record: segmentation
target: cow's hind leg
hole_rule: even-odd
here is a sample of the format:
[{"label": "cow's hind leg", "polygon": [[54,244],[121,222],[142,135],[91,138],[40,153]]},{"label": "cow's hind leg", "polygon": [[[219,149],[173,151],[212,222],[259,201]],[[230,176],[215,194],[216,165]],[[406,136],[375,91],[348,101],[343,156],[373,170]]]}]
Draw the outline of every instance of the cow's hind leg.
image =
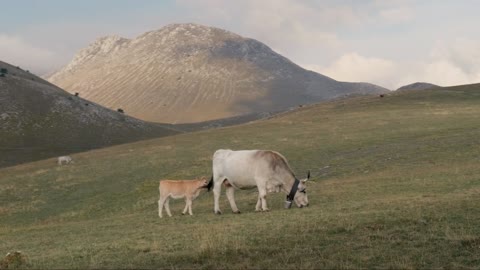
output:
[{"label": "cow's hind leg", "polygon": [[240,212],[237,206],[236,205],[234,198],[234,189],[230,184],[226,184],[226,192],[227,198],[229,202],[233,212],[239,214]]},{"label": "cow's hind leg", "polygon": [[217,214],[222,214],[219,207],[219,201],[221,190],[222,181],[215,181],[217,179],[214,179],[214,184],[213,190],[214,196],[214,213]]}]

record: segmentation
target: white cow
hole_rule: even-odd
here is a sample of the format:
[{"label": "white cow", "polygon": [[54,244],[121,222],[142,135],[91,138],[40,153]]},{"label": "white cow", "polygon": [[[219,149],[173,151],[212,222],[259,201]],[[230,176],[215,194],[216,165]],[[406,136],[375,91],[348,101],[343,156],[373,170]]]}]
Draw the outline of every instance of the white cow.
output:
[{"label": "white cow", "polygon": [[63,163],[67,164],[74,163],[71,157],[69,156],[62,156],[58,157],[57,161],[58,165],[62,165]]},{"label": "white cow", "polygon": [[305,183],[310,177],[309,172],[306,179],[298,180],[292,171],[286,159],[279,152],[264,150],[243,150],[239,151],[225,150],[221,149],[216,151],[213,156],[213,176],[209,184],[209,189],[213,184],[214,198],[214,212],[220,215],[219,200],[222,182],[226,187],[226,194],[231,207],[234,213],[241,213],[236,205],[234,198],[234,193],[235,189],[251,189],[257,187],[259,192],[258,199],[256,206],[256,211],[268,211],[266,199],[267,193],[283,191],[288,194],[285,208],[291,207],[292,200],[299,207],[308,206],[308,200]]}]

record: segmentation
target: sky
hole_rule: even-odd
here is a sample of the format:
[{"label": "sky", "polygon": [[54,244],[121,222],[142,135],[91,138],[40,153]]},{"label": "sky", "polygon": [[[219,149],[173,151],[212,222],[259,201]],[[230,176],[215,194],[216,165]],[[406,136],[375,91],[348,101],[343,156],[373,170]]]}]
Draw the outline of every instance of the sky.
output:
[{"label": "sky", "polygon": [[145,32],[159,29],[171,23],[196,23],[225,29],[243,36],[259,40],[300,66],[341,81],[368,82],[392,89],[418,81],[447,86],[480,82],[480,0],[251,0],[87,0],[77,1],[55,0],[0,0],[0,60],[19,66],[39,75],[49,74],[67,64],[81,48],[86,47],[100,37],[113,34],[132,39]]}]

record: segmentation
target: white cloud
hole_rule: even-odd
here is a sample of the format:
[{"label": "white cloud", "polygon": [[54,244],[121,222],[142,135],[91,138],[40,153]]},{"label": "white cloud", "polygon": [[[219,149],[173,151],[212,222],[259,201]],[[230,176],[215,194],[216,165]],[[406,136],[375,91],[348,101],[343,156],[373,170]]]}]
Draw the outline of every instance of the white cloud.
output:
[{"label": "white cloud", "polygon": [[190,11],[199,22],[220,27],[224,27],[231,31],[236,32],[244,36],[256,39],[279,51],[285,52],[285,56],[295,61],[306,59],[311,59],[312,55],[319,58],[318,51],[336,51],[344,45],[334,31],[336,26],[350,23],[354,25],[355,13],[350,7],[341,7],[321,6],[305,1],[283,0],[265,0],[259,1],[255,0],[233,1],[211,0],[178,0],[177,2],[182,8]]},{"label": "white cloud", "polygon": [[390,80],[394,75],[396,71],[396,65],[391,61],[385,59],[362,56],[355,52],[351,52],[343,55],[332,63],[327,67],[316,66],[312,65],[306,65],[305,67],[313,70],[340,81],[361,82],[371,82],[389,88],[393,86]]},{"label": "white cloud", "polygon": [[390,89],[396,89],[404,85],[416,82],[426,82],[446,86],[475,83],[480,83],[480,46],[480,42],[475,41],[468,39],[456,39],[449,43],[439,43],[431,49],[430,55],[423,59],[396,61],[374,57],[366,57],[354,52],[348,53],[341,56],[326,66],[322,66],[313,64],[303,66],[308,69],[324,74],[337,80],[346,81],[357,81],[368,82],[383,86]]},{"label": "white cloud", "polygon": [[400,7],[398,8],[394,8],[382,10],[380,12],[380,17],[384,20],[388,22],[395,23],[402,23],[410,21],[414,17],[414,13],[412,9],[404,7]]},{"label": "white cloud", "polygon": [[40,71],[47,71],[51,66],[51,62],[55,56],[54,53],[46,49],[36,47],[26,42],[18,37],[0,34],[0,60],[7,62],[10,64],[23,67],[24,68],[32,70],[36,72]]},{"label": "white cloud", "polygon": [[463,38],[458,38],[447,42],[438,42],[436,46],[431,50],[430,56],[428,62],[423,65],[423,75],[425,79],[445,86],[452,85],[475,83],[480,83],[480,41]]}]

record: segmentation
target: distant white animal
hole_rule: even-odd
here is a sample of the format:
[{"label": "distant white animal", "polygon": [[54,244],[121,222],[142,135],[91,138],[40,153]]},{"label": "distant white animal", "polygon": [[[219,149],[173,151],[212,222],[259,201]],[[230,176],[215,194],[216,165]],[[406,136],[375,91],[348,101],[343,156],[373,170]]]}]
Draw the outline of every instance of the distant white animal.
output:
[{"label": "distant white animal", "polygon": [[161,180],[159,184],[159,188],[160,196],[158,203],[159,209],[159,217],[162,218],[162,212],[164,205],[168,216],[172,216],[169,206],[169,202],[170,198],[176,199],[185,198],[186,205],[182,213],[182,214],[186,214],[188,209],[189,215],[193,215],[192,210],[192,201],[198,197],[200,193],[203,188],[207,188],[208,182],[206,178],[202,177],[203,178],[192,180]]},{"label": "distant white animal", "polygon": [[285,207],[290,208],[293,200],[298,207],[309,206],[308,199],[306,192],[306,182],[310,176],[309,171],[306,179],[300,180],[296,178],[289,165],[285,157],[278,152],[265,150],[243,150],[239,151],[225,150],[221,149],[216,151],[213,156],[213,176],[209,183],[208,190],[213,186],[214,198],[214,212],[220,215],[219,200],[222,182],[226,187],[226,192],[227,198],[234,213],[241,213],[236,205],[234,198],[234,193],[235,189],[251,189],[257,187],[259,193],[255,211],[268,211],[266,199],[267,193],[283,191],[287,194],[287,198]]},{"label": "distant white animal", "polygon": [[58,157],[57,161],[58,165],[62,165],[63,163],[67,164],[74,163],[71,157],[69,156],[62,156]]}]

